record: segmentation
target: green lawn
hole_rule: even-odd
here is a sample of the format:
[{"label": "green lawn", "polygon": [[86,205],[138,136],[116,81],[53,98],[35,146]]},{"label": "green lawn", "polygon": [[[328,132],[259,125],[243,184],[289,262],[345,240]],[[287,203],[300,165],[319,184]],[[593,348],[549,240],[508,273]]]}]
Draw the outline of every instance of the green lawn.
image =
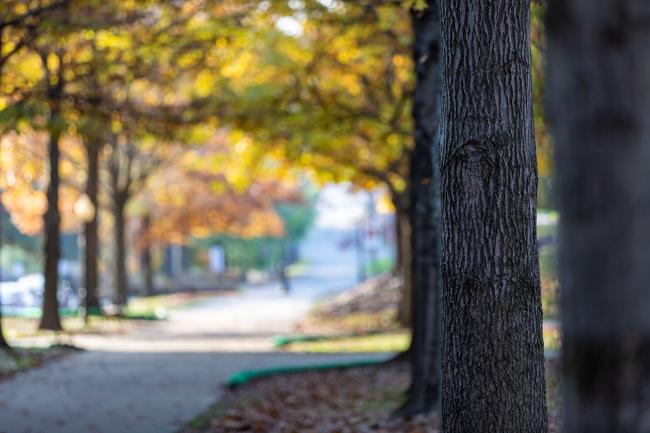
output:
[{"label": "green lawn", "polygon": [[[78,316],[62,316],[61,321],[66,334],[93,333],[118,334],[128,332],[142,320],[151,320],[164,319],[168,311],[177,308],[182,308],[216,295],[227,295],[233,292],[221,291],[208,291],[204,292],[195,292],[166,294],[148,297],[132,298],[124,314],[120,316],[89,316],[87,324]],[[2,317],[2,323],[5,336],[10,340],[27,337],[48,336],[52,333],[48,331],[41,331],[37,330],[40,317],[40,310],[37,314],[29,315],[25,317]]]},{"label": "green lawn", "polygon": [[351,337],[326,339],[318,341],[300,342],[292,343],[284,347],[289,351],[296,352],[323,353],[354,352],[399,352],[407,349],[410,342],[410,333],[405,331],[394,332]]},{"label": "green lawn", "polygon": [[[349,337],[344,337],[338,338],[334,337],[313,341],[301,341],[289,344],[284,346],[285,350],[293,352],[316,353],[342,353],[357,352],[361,353],[384,352],[400,352],[406,350],[410,343],[410,333],[406,331],[399,331],[395,332],[390,332]],[[553,321],[544,325],[544,337],[545,349],[550,350],[555,350],[559,349],[560,343],[560,333]]]}]

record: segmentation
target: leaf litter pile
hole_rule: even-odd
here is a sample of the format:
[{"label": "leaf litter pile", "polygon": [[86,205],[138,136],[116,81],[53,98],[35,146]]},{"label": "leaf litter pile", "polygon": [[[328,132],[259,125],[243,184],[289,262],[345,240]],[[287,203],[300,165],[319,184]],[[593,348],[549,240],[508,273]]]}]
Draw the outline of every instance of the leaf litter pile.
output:
[{"label": "leaf litter pile", "polygon": [[355,433],[373,432],[378,433],[423,433],[436,432],[434,415],[414,417],[408,420],[390,417],[391,413],[402,403],[405,390],[409,383],[408,365],[400,363],[391,363],[383,366],[280,375],[254,381],[230,393],[221,403],[202,418],[194,421],[183,433],[218,433],[241,432],[268,433]]},{"label": "leaf litter pile", "polygon": [[[391,413],[404,401],[404,394],[409,382],[409,369],[406,363],[393,362],[384,365],[343,370],[319,371],[273,376],[253,381],[231,392],[216,406],[201,417],[193,421],[182,433],[419,433],[432,433],[437,432],[435,415],[422,415],[407,419],[391,417]],[[558,360],[547,360],[547,375],[549,422],[549,433],[560,433],[561,421],[559,413],[559,386],[557,378]]]},{"label": "leaf litter pile", "polygon": [[316,306],[311,312],[297,327],[297,331],[304,334],[361,333],[384,331],[395,331],[401,327],[397,319],[402,290],[402,283],[400,278],[394,276],[389,273],[385,273],[368,279],[350,290],[341,293],[330,298]]}]

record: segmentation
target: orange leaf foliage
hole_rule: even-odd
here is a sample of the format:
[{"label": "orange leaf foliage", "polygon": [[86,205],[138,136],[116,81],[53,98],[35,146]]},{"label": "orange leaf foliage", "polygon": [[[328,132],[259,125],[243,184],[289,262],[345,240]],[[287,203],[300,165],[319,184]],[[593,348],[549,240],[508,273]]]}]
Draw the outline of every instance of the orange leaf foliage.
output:
[{"label": "orange leaf foliage", "polygon": [[[184,242],[191,237],[203,237],[216,233],[226,233],[246,238],[260,236],[281,236],[285,233],[282,220],[273,207],[277,201],[297,201],[302,198],[295,189],[276,181],[262,181],[258,180],[251,182],[245,190],[241,191],[229,182],[220,167],[215,167],[214,161],[223,161],[222,157],[229,154],[230,150],[224,135],[220,135],[196,150],[187,150],[177,159],[161,169],[155,177],[151,179],[141,198],[144,206],[151,216],[151,225],[148,231],[142,235],[141,242],[150,243],[155,241]],[[245,173],[246,167],[240,167]]]}]

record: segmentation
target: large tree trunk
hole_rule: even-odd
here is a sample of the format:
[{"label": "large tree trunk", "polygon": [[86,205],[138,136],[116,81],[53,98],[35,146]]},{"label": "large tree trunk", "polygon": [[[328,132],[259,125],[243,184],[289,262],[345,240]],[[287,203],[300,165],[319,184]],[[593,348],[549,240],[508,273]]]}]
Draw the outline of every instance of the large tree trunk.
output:
[{"label": "large tree trunk", "polygon": [[60,156],[59,143],[59,131],[51,130],[48,148],[49,162],[49,182],[47,190],[47,209],[44,215],[44,228],[45,232],[44,253],[45,257],[44,272],[44,287],[42,313],[39,328],[47,330],[60,331],[62,330],[59,314],[59,307],[57,295],[58,289],[58,265],[60,257],[60,246],[59,242],[60,232],[60,214],[58,206],[59,188],[59,160]]},{"label": "large tree trunk", "polygon": [[126,306],[128,293],[128,280],[126,266],[126,248],[125,231],[126,227],[125,210],[126,201],[119,197],[115,197],[113,203],[114,232],[115,262],[114,288],[115,304],[121,307]]},{"label": "large tree trunk", "polygon": [[99,166],[99,158],[101,150],[101,143],[95,140],[87,143],[86,149],[87,153],[87,172],[86,193],[90,201],[95,208],[95,213],[92,219],[86,223],[84,227],[85,249],[85,263],[84,272],[86,296],[85,297],[85,305],[87,313],[95,314],[100,312],[100,308],[98,296],[98,261],[99,247],[98,224],[98,208]]},{"label": "large tree trunk", "polygon": [[536,243],[536,161],[532,112],[529,25],[529,0],[450,0],[441,3],[441,55],[442,78],[441,150],[443,255],[442,266],[442,430],[446,433],[496,432],[503,433],[542,433],[547,431],[539,267]]},{"label": "large tree trunk", "polygon": [[413,114],[415,129],[415,145],[411,157],[409,186],[411,197],[410,216],[411,220],[412,268],[412,339],[410,353],[412,379],[407,402],[399,412],[406,415],[428,412],[434,409],[438,401],[440,348],[439,327],[439,284],[440,280],[439,239],[440,198],[438,168],[434,174],[434,157],[437,158],[437,147],[434,143],[438,116],[437,104],[438,98],[436,89],[439,78],[439,39],[440,33],[437,1],[429,0],[426,11],[413,13],[414,42],[413,53],[416,75],[416,86],[414,94]]},{"label": "large tree trunk", "polygon": [[412,284],[412,246],[411,227],[408,191],[405,192],[393,193],[393,201],[396,211],[396,224],[398,247],[398,270],[403,282],[402,296],[398,313],[398,319],[401,325],[405,327],[411,327]]},{"label": "large tree trunk", "polygon": [[594,0],[553,0],[548,11],[549,59],[549,94],[551,122],[556,152],[560,197],[560,277],[562,293],[564,415],[565,431],[571,433],[650,432],[650,291],[647,286],[650,275],[650,58],[650,9],[648,1]]}]

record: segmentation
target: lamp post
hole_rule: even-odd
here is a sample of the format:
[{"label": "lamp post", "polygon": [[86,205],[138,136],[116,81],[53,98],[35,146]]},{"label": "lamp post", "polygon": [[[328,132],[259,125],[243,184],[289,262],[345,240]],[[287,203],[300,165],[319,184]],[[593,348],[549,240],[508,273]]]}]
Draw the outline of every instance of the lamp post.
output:
[{"label": "lamp post", "polygon": [[84,192],[75,202],[73,210],[76,218],[81,223],[77,238],[78,242],[79,260],[79,288],[78,292],[79,304],[79,312],[85,323],[88,318],[86,304],[86,288],[82,287],[83,275],[85,274],[86,270],[82,273],[81,269],[86,267],[82,263],[84,262],[83,257],[85,251],[84,225],[92,221],[95,216],[96,211],[95,207],[89,197]]}]

